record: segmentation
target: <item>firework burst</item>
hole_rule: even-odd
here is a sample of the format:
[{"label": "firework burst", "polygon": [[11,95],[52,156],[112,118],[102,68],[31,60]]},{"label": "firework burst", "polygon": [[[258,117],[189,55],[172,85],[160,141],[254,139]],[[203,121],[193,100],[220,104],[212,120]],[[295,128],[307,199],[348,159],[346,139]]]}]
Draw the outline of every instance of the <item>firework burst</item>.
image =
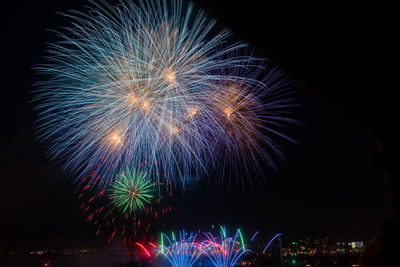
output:
[{"label": "firework burst", "polygon": [[[40,138],[50,142],[49,155],[62,161],[65,167],[73,173],[77,180],[82,180],[94,171],[101,180],[97,183],[100,191],[105,188],[120,170],[146,162],[150,174],[157,180],[164,179],[168,180],[196,178],[214,168],[223,172],[236,165],[228,175],[245,176],[254,162],[258,170],[258,157],[272,163],[271,156],[261,147],[266,144],[281,157],[282,153],[270,136],[275,135],[286,138],[275,129],[284,123],[292,121],[283,110],[289,107],[287,99],[279,100],[285,94],[279,93],[282,86],[275,72],[269,74],[263,79],[259,79],[260,72],[264,70],[263,61],[253,57],[244,51],[245,44],[233,42],[228,29],[217,32],[214,28],[216,22],[207,18],[203,11],[195,11],[192,4],[183,5],[181,1],[140,1],[139,6],[128,0],[112,7],[106,3],[98,4],[94,2],[87,13],[73,11],[66,16],[74,22],[62,32],[57,32],[60,41],[50,45],[46,62],[35,68],[47,78],[38,83],[39,88],[35,99],[39,112]],[[249,156],[242,156],[249,152]]]},{"label": "firework burst", "polygon": [[134,169],[127,169],[119,174],[117,176],[110,186],[109,193],[110,191],[109,197],[113,206],[121,209],[122,213],[133,213],[139,210],[143,210],[148,203],[149,205],[155,197],[155,188],[156,184],[152,183],[148,176],[148,173]]},{"label": "firework burst", "polygon": [[276,140],[295,141],[280,130],[286,126],[299,124],[290,110],[295,107],[292,97],[293,92],[289,89],[287,80],[277,68],[270,68],[267,64],[260,62],[258,66],[246,65],[246,67],[232,67],[220,70],[221,75],[244,77],[240,80],[220,81],[214,85],[218,88],[209,99],[209,105],[217,118],[212,143],[215,147],[215,156],[220,160],[211,162],[212,167],[216,172],[218,177],[236,178],[237,184],[246,182],[240,178],[248,178],[247,182],[252,183],[255,179],[264,177],[262,166],[266,163],[275,171],[274,157],[285,159],[284,154]]}]

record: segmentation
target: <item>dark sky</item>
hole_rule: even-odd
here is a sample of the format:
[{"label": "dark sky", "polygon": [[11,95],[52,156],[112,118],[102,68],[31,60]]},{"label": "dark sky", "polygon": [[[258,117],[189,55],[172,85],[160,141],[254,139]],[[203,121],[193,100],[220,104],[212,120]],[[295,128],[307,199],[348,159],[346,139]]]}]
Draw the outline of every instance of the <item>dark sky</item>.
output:
[{"label": "dark sky", "polygon": [[[232,187],[229,191],[217,189],[213,184],[200,183],[189,188],[178,211],[168,222],[168,227],[179,229],[179,227],[207,229],[211,224],[222,224],[232,227],[240,227],[248,231],[261,230],[267,237],[277,232],[284,232],[288,238],[301,238],[307,235],[314,236],[326,234],[333,240],[366,240],[379,231],[380,222],[390,216],[382,172],[371,162],[370,157],[376,150],[374,142],[350,121],[340,116],[328,106],[309,94],[306,82],[315,77],[314,85],[338,83],[330,77],[321,76],[318,70],[313,77],[309,67],[305,76],[301,72],[289,73],[296,91],[296,100],[300,106],[295,117],[304,123],[304,127],[292,127],[289,131],[290,135],[299,142],[295,145],[285,144],[287,162],[278,162],[279,172],[270,174],[267,182],[243,189]],[[94,235],[94,230],[84,220],[79,208],[79,204],[72,196],[73,189],[72,178],[65,175],[57,164],[48,160],[42,144],[35,140],[35,114],[31,103],[33,84],[36,78],[31,68],[39,62],[44,53],[45,43],[54,40],[53,34],[45,30],[65,26],[67,22],[55,13],[75,9],[84,10],[85,1],[20,1],[2,9],[4,46],[2,58],[6,71],[3,79],[1,104],[2,120],[0,163],[0,247],[26,247],[49,246],[62,247],[101,246],[105,242]],[[263,47],[257,51],[279,62],[279,51],[270,47],[264,47],[257,40],[259,36],[251,40],[257,48]],[[304,51],[310,54],[310,60],[325,56],[325,52],[333,48],[333,44],[325,43],[320,48]],[[223,17],[225,10],[218,5],[212,8],[209,0],[200,2],[215,17]],[[268,40],[258,25],[250,30],[250,34],[263,35],[262,41]],[[334,61],[333,66],[326,63],[320,67],[340,68],[339,62]],[[285,29],[281,21],[276,23],[274,32]],[[279,45],[275,38],[283,35],[271,34],[272,44]],[[251,1],[246,6],[242,20],[247,19],[245,11],[252,8]],[[292,38],[287,36],[280,42],[284,46]],[[302,40],[295,36],[294,46]],[[309,47],[303,43],[296,47]],[[306,70],[310,65],[302,62]],[[245,26],[251,27],[251,19]],[[290,63],[282,68],[290,69]],[[303,58],[294,53],[295,58]]]}]

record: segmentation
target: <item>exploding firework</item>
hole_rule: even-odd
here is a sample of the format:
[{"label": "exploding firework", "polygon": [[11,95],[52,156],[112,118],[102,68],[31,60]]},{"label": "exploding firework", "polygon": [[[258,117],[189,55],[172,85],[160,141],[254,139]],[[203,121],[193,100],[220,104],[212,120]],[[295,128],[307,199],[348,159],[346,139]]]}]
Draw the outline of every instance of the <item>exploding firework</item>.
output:
[{"label": "exploding firework", "polygon": [[[106,186],[116,170],[125,165],[135,166],[139,162],[150,160],[152,172],[169,177],[191,177],[205,167],[204,158],[212,152],[207,140],[206,127],[198,123],[201,118],[214,117],[204,106],[205,100],[210,94],[212,81],[231,79],[215,73],[218,69],[250,60],[248,57],[220,60],[216,57],[238,48],[242,45],[229,46],[221,50],[215,50],[216,46],[223,43],[229,34],[226,29],[207,40],[216,21],[207,19],[202,11],[194,13],[192,3],[185,8],[180,1],[163,2],[151,1],[138,6],[129,1],[116,7],[95,5],[86,16],[78,12],[68,15],[74,22],[66,34],[58,33],[62,40],[50,46],[48,62],[37,68],[39,72],[51,76],[48,80],[39,83],[40,89],[37,95],[40,111],[41,137],[52,142],[48,153],[53,157],[63,157],[66,166],[80,177],[86,177],[94,168],[102,174],[102,185]],[[196,111],[201,111],[201,117]]]},{"label": "exploding firework", "polygon": [[264,178],[262,166],[266,163],[275,170],[274,156],[284,159],[284,153],[276,140],[287,140],[294,143],[294,140],[280,131],[283,126],[298,124],[290,110],[296,106],[291,97],[292,92],[288,87],[288,81],[280,71],[275,68],[270,68],[261,62],[257,67],[249,64],[244,68],[231,67],[220,71],[230,76],[243,77],[243,79],[234,81],[221,81],[215,85],[219,88],[210,98],[209,105],[218,119],[213,142],[218,160],[211,162],[219,166],[213,166],[217,171],[217,177],[237,178],[236,183],[245,182],[238,179],[242,177],[249,178],[247,182],[252,182],[253,178]]},{"label": "exploding firework", "polygon": [[220,232],[220,238],[214,236],[210,233],[205,233],[208,239],[202,242],[205,253],[215,267],[232,267],[236,265],[239,260],[243,255],[249,251],[245,246],[243,237],[239,228],[233,237],[227,236],[226,229],[222,228]]},{"label": "exploding firework", "polygon": [[122,213],[128,212],[129,213],[133,213],[139,210],[143,210],[155,197],[155,190],[156,184],[151,182],[151,180],[148,176],[148,173],[143,171],[139,171],[135,169],[127,169],[118,174],[114,181],[110,185],[109,193],[110,191],[109,197],[113,206],[120,208]]},{"label": "exploding firework", "polygon": [[[138,246],[135,242],[139,242],[143,245],[142,241],[154,242],[154,238],[152,229],[160,227],[164,223],[168,215],[176,209],[171,206],[171,201],[172,195],[167,186],[162,185],[157,187],[158,193],[154,195],[150,203],[147,203],[133,212],[130,211],[130,204],[125,204],[119,207],[120,202],[116,202],[113,196],[111,199],[106,190],[97,191],[96,183],[100,181],[100,178],[92,179],[88,176],[78,188],[75,192],[75,196],[81,201],[81,209],[87,221],[93,224],[95,228],[96,235],[103,236],[109,244],[116,239],[131,247]],[[135,173],[138,174],[144,172],[136,169]],[[88,181],[88,184],[83,183]],[[111,197],[113,195],[111,190]]]},{"label": "exploding firework", "polygon": [[184,231],[180,231],[179,235],[177,240],[172,232],[172,240],[165,234],[161,233],[161,241],[159,253],[165,256],[166,258],[173,267],[188,267],[192,266],[203,253],[202,245],[196,242],[196,235],[192,233],[188,234]]},{"label": "exploding firework", "polygon": [[183,5],[181,1],[142,1],[137,5],[128,0],[114,7],[104,2],[100,5],[92,2],[93,6],[87,14],[75,11],[66,16],[74,22],[64,33],[58,33],[60,41],[49,46],[47,61],[37,67],[38,73],[46,75],[46,79],[38,83],[39,89],[35,97],[39,111],[40,137],[50,143],[48,152],[51,157],[60,159],[79,181],[95,171],[100,179],[98,183],[99,190],[104,189],[121,169],[136,166],[141,162],[147,162],[149,173],[157,179],[184,180],[188,177],[197,178],[215,168],[224,172],[234,166],[229,175],[242,176],[249,175],[247,171],[259,163],[258,156],[272,164],[271,156],[262,148],[266,143],[277,155],[282,156],[279,146],[271,139],[272,135],[284,137],[277,129],[287,122],[293,122],[287,117],[288,99],[280,91],[282,85],[275,71],[259,80],[263,68],[263,60],[254,58],[244,50],[245,44],[233,42],[228,30],[216,31],[214,26],[216,22],[207,18],[203,11],[195,11],[192,4]]}]

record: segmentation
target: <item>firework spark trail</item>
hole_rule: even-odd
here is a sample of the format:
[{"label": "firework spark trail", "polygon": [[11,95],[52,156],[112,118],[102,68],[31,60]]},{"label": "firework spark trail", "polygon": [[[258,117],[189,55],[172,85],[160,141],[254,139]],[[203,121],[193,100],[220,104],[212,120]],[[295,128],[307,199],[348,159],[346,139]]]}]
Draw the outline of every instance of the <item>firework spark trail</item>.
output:
[{"label": "firework spark trail", "polygon": [[274,135],[290,139],[276,130],[284,124],[293,122],[284,110],[290,106],[285,94],[280,91],[282,84],[275,72],[262,79],[257,76],[264,67],[261,60],[240,52],[246,45],[242,43],[230,43],[230,34],[227,29],[214,34],[215,20],[208,19],[203,11],[195,11],[191,2],[186,6],[180,1],[141,1],[139,6],[128,0],[114,7],[104,2],[97,4],[91,0],[92,6],[87,13],[73,11],[65,16],[72,20],[72,25],[57,33],[61,40],[50,45],[46,62],[35,68],[48,79],[39,82],[35,99],[39,112],[39,128],[40,138],[51,143],[47,153],[53,158],[61,160],[78,181],[95,171],[94,179],[100,176],[99,190],[104,189],[120,170],[146,162],[150,174],[158,180],[197,178],[212,168],[220,168],[222,173],[234,166],[229,175],[239,177],[241,172],[250,177],[248,172],[254,164],[259,170],[258,154],[273,166],[272,157],[257,143],[267,144],[278,156],[283,156],[279,147],[269,136]]},{"label": "firework spark trail", "polygon": [[279,238],[282,234],[283,233],[279,233],[277,234],[271,239],[263,250],[262,252],[265,253],[268,248],[276,238]]},{"label": "firework spark trail", "polygon": [[147,249],[140,243],[139,242],[135,242],[135,246],[136,244],[139,248],[140,247],[147,257],[151,257],[151,255]]},{"label": "firework spark trail", "polygon": [[[170,240],[167,235],[161,234],[161,247],[159,251],[160,254],[165,256],[170,263],[173,267],[189,267],[193,265],[202,254],[203,252],[201,244],[195,242],[197,234],[190,233],[189,237],[186,237],[187,233],[184,231],[180,231],[178,240]],[[165,244],[164,240],[168,242]]]},{"label": "firework spark trail", "polygon": [[[204,252],[211,261],[215,267],[231,267],[235,266],[241,257],[250,250],[246,249],[243,242],[243,238],[241,235],[240,230],[236,231],[235,235],[232,237],[227,237],[224,231],[220,230],[220,238],[214,236],[210,233],[205,233],[208,240],[203,241],[203,247]],[[240,236],[241,242],[237,241]]]},{"label": "firework spark trail", "polygon": [[251,243],[253,241],[255,237],[259,234],[259,231],[256,231],[253,235],[251,239]]}]

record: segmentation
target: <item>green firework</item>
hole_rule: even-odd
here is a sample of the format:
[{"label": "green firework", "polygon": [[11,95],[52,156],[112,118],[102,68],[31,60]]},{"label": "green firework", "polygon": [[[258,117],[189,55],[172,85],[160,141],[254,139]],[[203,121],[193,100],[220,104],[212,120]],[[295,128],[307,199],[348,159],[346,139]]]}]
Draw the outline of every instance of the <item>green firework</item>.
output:
[{"label": "green firework", "polygon": [[110,187],[110,198],[114,207],[120,208],[124,213],[126,212],[133,213],[144,209],[146,204],[150,204],[154,196],[155,191],[154,183],[152,183],[149,177],[147,172],[140,171],[133,169],[127,169],[119,173]]}]

